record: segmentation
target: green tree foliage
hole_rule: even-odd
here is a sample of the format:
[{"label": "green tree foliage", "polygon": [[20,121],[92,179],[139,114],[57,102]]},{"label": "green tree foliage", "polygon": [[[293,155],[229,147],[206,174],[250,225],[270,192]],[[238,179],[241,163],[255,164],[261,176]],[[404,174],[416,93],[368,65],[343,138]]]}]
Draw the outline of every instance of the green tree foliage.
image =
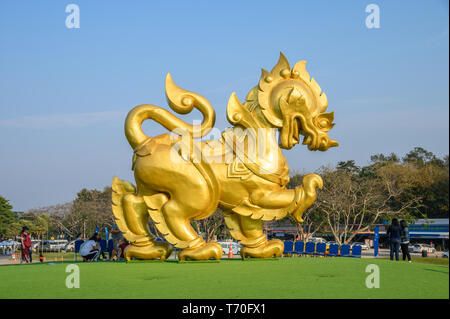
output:
[{"label": "green tree foliage", "polygon": [[19,219],[17,213],[12,211],[13,207],[8,200],[1,196],[0,197],[0,238],[12,238],[17,235],[20,231],[20,224]]},{"label": "green tree foliage", "polygon": [[403,160],[406,163],[410,163],[415,165],[418,167],[423,167],[427,165],[432,165],[440,167],[443,167],[444,165],[445,160],[442,160],[438,158],[431,152],[429,152],[424,149],[420,147],[415,147],[413,150],[406,154]]},{"label": "green tree foliage", "polygon": [[337,163],[336,169],[339,171],[341,171],[353,173],[357,173],[360,171],[360,167],[359,167],[356,165],[354,160],[349,160],[347,161],[341,161]]},{"label": "green tree foliage", "polygon": [[420,214],[429,218],[448,218],[449,214],[449,166],[448,155],[439,160],[433,153],[427,151],[422,148],[417,147],[406,155],[403,159],[404,164],[409,166],[411,170],[415,171],[416,176],[416,182],[409,190],[408,196],[420,196],[422,205],[420,209]]}]

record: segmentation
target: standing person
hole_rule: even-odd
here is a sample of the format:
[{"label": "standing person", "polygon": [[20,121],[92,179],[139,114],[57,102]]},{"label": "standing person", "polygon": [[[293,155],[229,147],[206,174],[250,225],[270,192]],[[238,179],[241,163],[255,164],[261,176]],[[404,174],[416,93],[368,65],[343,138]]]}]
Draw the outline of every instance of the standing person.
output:
[{"label": "standing person", "polygon": [[[112,253],[109,259],[109,261],[114,259],[114,258],[117,254],[119,251],[119,241],[123,239],[123,237],[122,233],[118,228],[116,224],[113,227],[112,231],[111,229],[111,238],[113,241],[113,248]],[[116,256],[119,258],[120,258],[120,256]]]},{"label": "standing person", "polygon": [[401,234],[401,248],[403,260],[404,261],[405,261],[407,257],[409,263],[410,261],[411,263],[411,257],[409,252],[408,249],[410,239],[409,234],[409,230],[407,224],[405,220],[401,220],[400,222]]},{"label": "standing person", "polygon": [[21,245],[21,263],[24,261],[28,263],[31,263],[30,258],[30,249],[32,245],[31,240],[31,238],[27,231],[28,231],[28,227],[24,226],[20,235]]},{"label": "standing person", "polygon": [[392,221],[391,225],[388,227],[387,234],[389,236],[390,252],[390,260],[394,260],[393,259],[395,253],[395,258],[397,262],[399,259],[399,250],[401,241],[400,226],[398,221],[395,217]]},{"label": "standing person", "polygon": [[96,261],[100,253],[100,248],[99,250],[100,245],[98,242],[98,235],[99,234],[95,233],[94,234],[89,240],[84,243],[83,244],[80,249],[80,255],[83,259],[85,261]]}]

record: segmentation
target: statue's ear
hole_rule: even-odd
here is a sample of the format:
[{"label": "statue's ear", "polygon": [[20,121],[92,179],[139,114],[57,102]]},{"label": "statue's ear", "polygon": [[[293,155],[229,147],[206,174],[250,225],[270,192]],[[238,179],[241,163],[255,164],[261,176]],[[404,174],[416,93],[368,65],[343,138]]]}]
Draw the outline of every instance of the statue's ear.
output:
[{"label": "statue's ear", "polygon": [[334,119],[334,112],[329,112],[331,113],[322,113],[318,115],[315,119],[315,125],[321,130],[326,132],[332,129],[335,124],[333,123],[332,123]]}]

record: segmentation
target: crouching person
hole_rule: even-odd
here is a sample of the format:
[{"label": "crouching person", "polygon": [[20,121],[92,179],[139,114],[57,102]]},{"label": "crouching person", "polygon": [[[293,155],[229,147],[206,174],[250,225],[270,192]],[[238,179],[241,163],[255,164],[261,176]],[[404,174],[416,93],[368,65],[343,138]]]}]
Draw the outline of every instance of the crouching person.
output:
[{"label": "crouching person", "polygon": [[117,242],[119,242],[118,249],[118,259],[121,260],[125,259],[125,255],[124,254],[125,248],[129,245],[127,241],[123,238],[122,238]]},{"label": "crouching person", "polygon": [[98,258],[100,254],[100,247],[99,238],[96,232],[90,239],[81,246],[80,251],[80,255],[83,259],[83,261],[97,261]]}]

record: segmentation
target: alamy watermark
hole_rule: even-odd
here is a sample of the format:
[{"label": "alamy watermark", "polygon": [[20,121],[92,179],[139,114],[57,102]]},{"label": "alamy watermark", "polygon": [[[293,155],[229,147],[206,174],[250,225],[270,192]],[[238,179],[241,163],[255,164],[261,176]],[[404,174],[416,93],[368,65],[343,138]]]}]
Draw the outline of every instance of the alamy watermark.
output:
[{"label": "alamy watermark", "polygon": [[76,29],[80,28],[80,9],[78,5],[74,4],[68,4],[65,9],[65,12],[70,14],[66,17],[65,23],[66,27],[69,29],[77,28]]},{"label": "alamy watermark", "polygon": [[[221,163],[230,164],[236,159],[245,164],[258,163],[271,163],[276,165],[266,165],[264,168],[265,173],[271,173],[279,167],[275,164],[278,164],[280,152],[277,140],[277,134],[278,130],[274,128],[254,128],[243,129],[238,127],[221,132],[218,128],[213,128],[209,131],[207,136],[211,140],[196,140],[185,130],[178,128],[172,131],[170,135],[171,141],[170,160],[175,163],[187,162],[198,163],[204,162],[209,163]],[[154,138],[150,138],[142,146],[143,146]],[[194,122],[194,130],[198,127]],[[139,152],[140,147],[138,147],[137,152]]]},{"label": "alamy watermark", "polygon": [[366,287],[370,289],[375,288],[380,288],[380,270],[378,265],[374,264],[368,264],[365,270],[366,273],[370,273],[366,278],[365,283]]},{"label": "alamy watermark", "polygon": [[80,288],[80,273],[79,266],[75,264],[70,264],[66,267],[65,272],[70,274],[66,277],[65,283],[66,287],[70,289],[73,288]]},{"label": "alamy watermark", "polygon": [[374,29],[379,29],[380,27],[380,9],[378,5],[376,4],[370,4],[366,6],[365,12],[370,14],[366,17],[365,24],[368,29],[376,28]]}]

